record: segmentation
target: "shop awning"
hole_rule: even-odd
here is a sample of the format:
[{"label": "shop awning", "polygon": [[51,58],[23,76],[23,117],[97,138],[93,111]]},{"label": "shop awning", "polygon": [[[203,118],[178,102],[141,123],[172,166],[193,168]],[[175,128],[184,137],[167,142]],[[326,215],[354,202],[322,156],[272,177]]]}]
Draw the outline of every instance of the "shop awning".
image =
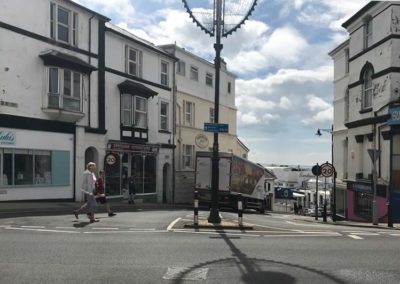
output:
[{"label": "shop awning", "polygon": [[97,68],[91,65],[79,58],[54,50],[49,50],[40,54],[39,57],[43,60],[45,65],[50,65],[65,68],[88,74],[97,69]]},{"label": "shop awning", "polygon": [[125,80],[125,81],[119,84],[118,85],[119,91],[120,89],[121,94],[128,94],[140,96],[148,99],[149,98],[157,95],[159,94],[146,86],[142,84],[128,80]]}]

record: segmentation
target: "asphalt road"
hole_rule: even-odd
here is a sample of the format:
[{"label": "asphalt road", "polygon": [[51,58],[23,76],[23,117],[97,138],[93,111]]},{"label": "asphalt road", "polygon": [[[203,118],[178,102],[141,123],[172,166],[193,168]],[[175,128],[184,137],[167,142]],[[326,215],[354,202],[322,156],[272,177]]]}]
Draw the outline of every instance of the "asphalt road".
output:
[{"label": "asphalt road", "polygon": [[[258,225],[258,230],[241,231],[237,230],[189,229],[174,226],[176,220],[193,217],[192,212],[184,210],[124,212],[110,218],[105,214],[97,214],[101,222],[90,224],[84,215],[78,222],[72,215],[7,218],[0,220],[0,283],[183,283],[400,283],[399,265],[400,261],[400,231],[327,225],[302,222],[294,219],[292,215],[269,215],[245,214],[245,223]],[[237,218],[235,214],[223,212],[223,219]],[[208,213],[203,211],[199,215],[207,217]]]}]

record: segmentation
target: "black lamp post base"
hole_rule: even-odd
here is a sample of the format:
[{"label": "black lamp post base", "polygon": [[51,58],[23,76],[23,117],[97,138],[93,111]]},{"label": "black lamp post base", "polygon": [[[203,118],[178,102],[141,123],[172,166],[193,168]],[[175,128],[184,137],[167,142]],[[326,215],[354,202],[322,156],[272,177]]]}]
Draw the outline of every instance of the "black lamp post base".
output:
[{"label": "black lamp post base", "polygon": [[219,224],[221,223],[221,219],[219,215],[219,210],[215,208],[211,208],[209,217],[208,218],[208,222],[211,223],[215,223]]}]

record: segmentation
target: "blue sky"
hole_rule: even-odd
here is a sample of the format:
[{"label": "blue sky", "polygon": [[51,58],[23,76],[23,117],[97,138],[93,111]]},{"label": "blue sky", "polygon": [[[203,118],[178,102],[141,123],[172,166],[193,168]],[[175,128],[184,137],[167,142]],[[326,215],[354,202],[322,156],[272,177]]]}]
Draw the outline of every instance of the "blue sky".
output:
[{"label": "blue sky", "polygon": [[[330,129],[333,121],[333,63],[328,53],[348,38],[347,32],[340,25],[370,1],[362,0],[258,0],[256,8],[250,18],[240,29],[227,38],[222,38],[223,48],[221,55],[228,64],[228,69],[238,76],[236,83],[236,105],[238,109],[238,136],[250,149],[249,160],[265,164],[313,165],[331,160],[331,135],[325,131],[321,137],[315,135],[317,128]],[[215,56],[213,45],[216,40],[208,36],[195,25],[188,16],[181,0],[74,0],[79,3],[110,18],[111,22],[157,45],[175,43],[202,57],[212,61]]]}]

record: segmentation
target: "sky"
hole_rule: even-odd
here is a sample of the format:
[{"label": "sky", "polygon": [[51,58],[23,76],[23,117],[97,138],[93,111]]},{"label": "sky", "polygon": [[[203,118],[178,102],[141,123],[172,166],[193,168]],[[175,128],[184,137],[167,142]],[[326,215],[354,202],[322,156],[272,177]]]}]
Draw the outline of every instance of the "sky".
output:
[{"label": "sky", "polygon": [[[333,121],[333,62],[328,53],[348,38],[347,32],[341,25],[370,1],[366,0],[258,0],[255,9],[247,21],[238,30],[222,40],[223,47],[221,55],[227,63],[228,70],[237,75],[236,84],[237,130],[238,138],[250,149],[249,159],[260,164],[297,165],[310,166],[331,160],[331,134],[327,131],[322,131],[322,136],[315,135],[317,129],[331,129]],[[88,8],[110,18],[112,23],[132,33],[157,45],[175,43],[191,52],[212,62],[216,54],[214,48],[215,38],[208,35],[193,23],[181,0],[73,0]],[[186,0],[194,7],[199,0]],[[242,3],[253,2],[250,0],[242,0]],[[211,0],[200,0],[204,4]]]}]

